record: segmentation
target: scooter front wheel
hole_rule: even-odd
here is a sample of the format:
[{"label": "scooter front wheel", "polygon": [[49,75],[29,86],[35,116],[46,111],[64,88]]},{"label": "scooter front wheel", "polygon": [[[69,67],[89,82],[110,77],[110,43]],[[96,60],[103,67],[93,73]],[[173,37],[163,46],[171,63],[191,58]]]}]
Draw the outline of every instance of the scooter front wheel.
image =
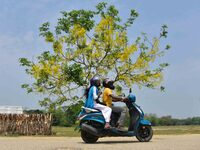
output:
[{"label": "scooter front wheel", "polygon": [[137,130],[136,138],[141,142],[148,142],[152,139],[153,133],[152,127],[150,126],[148,126],[140,125]]},{"label": "scooter front wheel", "polygon": [[91,134],[83,130],[81,130],[81,137],[85,143],[95,143],[98,139],[98,137]]}]

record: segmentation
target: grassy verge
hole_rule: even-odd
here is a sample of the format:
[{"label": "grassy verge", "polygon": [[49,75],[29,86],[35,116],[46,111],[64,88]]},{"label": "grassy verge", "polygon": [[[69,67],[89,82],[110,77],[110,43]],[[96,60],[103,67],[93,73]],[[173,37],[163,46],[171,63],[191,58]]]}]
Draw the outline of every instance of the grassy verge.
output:
[{"label": "grassy verge", "polygon": [[74,132],[75,127],[63,127],[53,126],[52,129],[53,135],[51,136],[63,136],[72,137],[76,137],[80,136],[80,132],[77,131],[79,130],[75,131]]},{"label": "grassy verge", "polygon": [[200,134],[200,126],[195,126],[190,125],[186,126],[157,126],[153,127],[154,134],[157,135],[155,134],[160,135],[171,135],[169,134],[173,135],[186,134]]},{"label": "grassy verge", "polygon": [[[189,134],[200,134],[200,126],[155,126],[153,127],[154,135],[172,135]],[[52,129],[52,130],[54,134],[53,136],[62,136],[75,137],[80,136],[80,132],[76,131],[74,131],[75,127],[55,127],[55,125]]]}]

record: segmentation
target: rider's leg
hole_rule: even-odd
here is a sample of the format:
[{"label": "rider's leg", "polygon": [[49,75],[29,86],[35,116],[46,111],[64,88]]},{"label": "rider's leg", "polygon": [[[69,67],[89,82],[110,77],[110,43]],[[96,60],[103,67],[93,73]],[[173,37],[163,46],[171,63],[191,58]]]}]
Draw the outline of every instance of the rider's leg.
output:
[{"label": "rider's leg", "polygon": [[121,115],[118,122],[119,124],[119,126],[124,127],[125,119],[126,113],[126,109],[122,107],[121,108],[122,110]]},{"label": "rider's leg", "polygon": [[118,113],[120,113],[121,114],[119,119],[118,122],[118,123],[120,127],[124,127],[125,120],[126,110],[124,107],[116,106],[111,106],[113,112]]},{"label": "rider's leg", "polygon": [[110,123],[109,125],[110,119],[110,118],[112,110],[111,108],[97,103],[94,104],[94,108],[95,108],[101,111],[104,117],[106,122],[105,127],[106,128],[110,128]]}]

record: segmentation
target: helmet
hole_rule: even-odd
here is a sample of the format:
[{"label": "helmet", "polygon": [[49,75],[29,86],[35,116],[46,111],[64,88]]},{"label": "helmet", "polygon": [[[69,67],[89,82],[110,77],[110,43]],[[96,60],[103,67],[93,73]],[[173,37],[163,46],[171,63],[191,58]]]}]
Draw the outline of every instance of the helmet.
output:
[{"label": "helmet", "polygon": [[112,89],[113,91],[115,89],[114,82],[113,80],[110,80],[107,78],[103,80],[103,87]]},{"label": "helmet", "polygon": [[92,86],[96,86],[97,87],[101,86],[101,83],[99,77],[95,76],[94,77],[90,79],[90,85]]}]

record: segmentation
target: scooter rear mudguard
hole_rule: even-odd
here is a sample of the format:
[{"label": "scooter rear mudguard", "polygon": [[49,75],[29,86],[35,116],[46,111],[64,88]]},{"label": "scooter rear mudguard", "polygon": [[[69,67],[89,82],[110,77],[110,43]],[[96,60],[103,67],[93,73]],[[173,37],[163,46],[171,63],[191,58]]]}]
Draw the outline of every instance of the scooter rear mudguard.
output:
[{"label": "scooter rear mudguard", "polygon": [[81,115],[80,119],[82,122],[85,121],[94,121],[98,122],[102,124],[105,124],[105,120],[101,112],[98,112],[94,113],[90,113],[82,114],[82,117]]}]

